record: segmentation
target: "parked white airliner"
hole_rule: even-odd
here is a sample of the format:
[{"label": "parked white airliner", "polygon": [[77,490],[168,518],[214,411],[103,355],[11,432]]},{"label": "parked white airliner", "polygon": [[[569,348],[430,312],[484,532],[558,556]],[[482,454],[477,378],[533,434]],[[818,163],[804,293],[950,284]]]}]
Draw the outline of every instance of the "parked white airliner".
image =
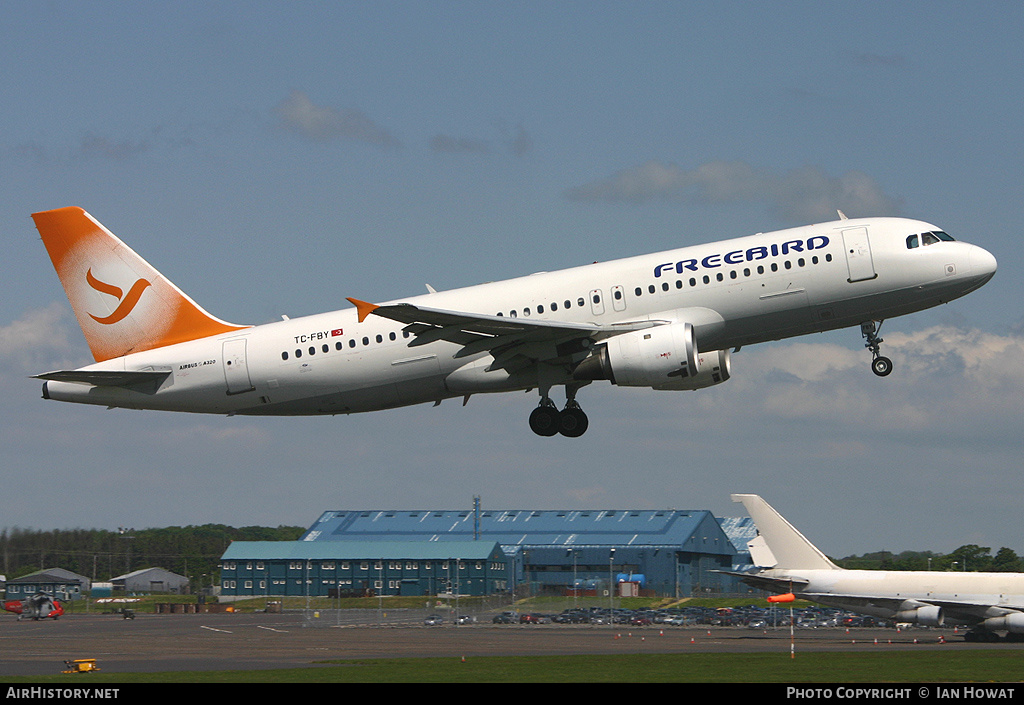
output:
[{"label": "parked white airliner", "polygon": [[1024,641],[1024,573],[856,570],[840,569],[763,499],[755,494],[732,494],[731,500],[742,503],[757,527],[759,535],[749,545],[752,561],[762,569],[755,573],[741,575],[744,581],[755,587],[796,596],[862,614],[928,626],[941,626],[945,623],[970,625],[974,628],[964,636],[969,641],[990,641],[1005,631],[1009,640]]},{"label": "parked white airliner", "polygon": [[[893,365],[880,352],[876,322],[946,303],[984,285],[996,272],[995,257],[978,246],[956,241],[932,224],[898,218],[846,219],[730,240],[417,296],[377,305],[350,298],[353,308],[255,326],[230,324],[210,315],[82,209],[71,207],[32,215],[96,361],[82,368],[44,373],[43,398],[116,407],[226,414],[277,415],[341,414],[379,410],[488,392],[538,389],[541,403],[530,416],[530,426],[539,435],[581,436],[589,422],[576,401],[577,390],[595,380],[660,390],[696,390],[730,378],[730,351],[750,344],[859,325],[877,375],[888,375]],[[565,386],[566,405],[560,412],[548,395],[553,386]]]}]

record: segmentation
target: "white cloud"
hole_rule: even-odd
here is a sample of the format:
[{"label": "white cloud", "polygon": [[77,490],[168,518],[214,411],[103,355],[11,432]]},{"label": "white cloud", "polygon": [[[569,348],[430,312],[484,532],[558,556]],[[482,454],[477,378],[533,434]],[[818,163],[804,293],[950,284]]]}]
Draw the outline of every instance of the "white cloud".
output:
[{"label": "white cloud", "polygon": [[832,220],[838,208],[852,216],[894,215],[901,211],[898,199],[887,195],[873,179],[858,171],[851,171],[839,177],[829,176],[817,167],[807,166],[782,174],[773,174],[756,170],[746,162],[709,162],[689,171],[658,161],[650,161],[605,178],[567,190],[564,195],[570,200],[638,203],[657,201],[702,204],[761,201],[766,203],[771,211],[784,219],[796,222]]},{"label": "white cloud", "polygon": [[986,435],[1018,425],[1024,411],[1024,338],[988,333],[974,329],[936,326],[912,333],[886,333],[882,351],[894,361],[894,372],[883,380],[868,372],[869,353],[826,343],[797,342],[752,348],[733,356],[733,378],[726,384],[735,386],[718,400],[742,400],[731,412],[738,417],[760,414],[773,419],[842,421],[865,432],[899,432],[944,429],[949,433]]},{"label": "white cloud", "polygon": [[66,309],[58,303],[54,303],[44,308],[28,311],[20,318],[5,326],[0,326],[0,358],[6,362],[5,367],[15,366],[19,372],[27,370],[38,372],[43,371],[36,368],[45,361],[51,361],[68,353],[72,349],[67,336],[67,330],[64,324]]},{"label": "white cloud", "polygon": [[276,111],[283,126],[307,138],[323,141],[339,138],[346,138],[375,145],[384,148],[401,147],[400,141],[385,128],[379,125],[359,109],[342,109],[314,104],[304,92],[294,91],[278,105]]}]

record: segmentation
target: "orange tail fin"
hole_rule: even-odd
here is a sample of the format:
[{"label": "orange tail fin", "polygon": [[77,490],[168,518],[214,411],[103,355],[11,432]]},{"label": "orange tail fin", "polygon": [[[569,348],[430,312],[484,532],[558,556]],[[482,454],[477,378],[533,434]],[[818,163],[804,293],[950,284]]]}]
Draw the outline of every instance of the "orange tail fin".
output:
[{"label": "orange tail fin", "polygon": [[209,314],[85,211],[75,206],[32,214],[33,218],[94,357],[97,362],[133,353],[249,327],[227,323]]}]

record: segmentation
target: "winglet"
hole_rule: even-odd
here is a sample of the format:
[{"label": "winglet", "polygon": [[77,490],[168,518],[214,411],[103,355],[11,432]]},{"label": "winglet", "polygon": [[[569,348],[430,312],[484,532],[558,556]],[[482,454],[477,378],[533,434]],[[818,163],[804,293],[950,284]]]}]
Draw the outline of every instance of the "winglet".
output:
[{"label": "winglet", "polygon": [[347,296],[347,300],[350,302],[357,308],[358,320],[361,324],[366,317],[375,311],[380,306],[353,298]]}]

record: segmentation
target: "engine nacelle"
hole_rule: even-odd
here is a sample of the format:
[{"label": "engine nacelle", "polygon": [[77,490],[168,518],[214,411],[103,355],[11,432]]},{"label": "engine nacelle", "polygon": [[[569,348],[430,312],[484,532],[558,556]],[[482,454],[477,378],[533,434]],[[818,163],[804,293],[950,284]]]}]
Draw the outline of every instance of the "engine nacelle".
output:
[{"label": "engine nacelle", "polygon": [[1013,612],[999,617],[995,617],[984,620],[983,625],[987,630],[994,631],[1007,631],[1013,633],[1024,633],[1024,613],[1018,612]]},{"label": "engine nacelle", "polygon": [[895,615],[896,621],[912,623],[918,624],[924,626],[938,627],[943,625],[944,618],[941,607],[930,605],[912,606],[916,603],[905,603]]},{"label": "engine nacelle", "polygon": [[683,322],[660,326],[615,336],[596,348],[594,354],[582,361],[575,369],[573,375],[578,380],[607,380],[618,386],[649,387],[659,390],[696,390],[726,381],[731,375],[731,360],[729,350],[720,350],[702,354],[697,351],[693,325]]}]

